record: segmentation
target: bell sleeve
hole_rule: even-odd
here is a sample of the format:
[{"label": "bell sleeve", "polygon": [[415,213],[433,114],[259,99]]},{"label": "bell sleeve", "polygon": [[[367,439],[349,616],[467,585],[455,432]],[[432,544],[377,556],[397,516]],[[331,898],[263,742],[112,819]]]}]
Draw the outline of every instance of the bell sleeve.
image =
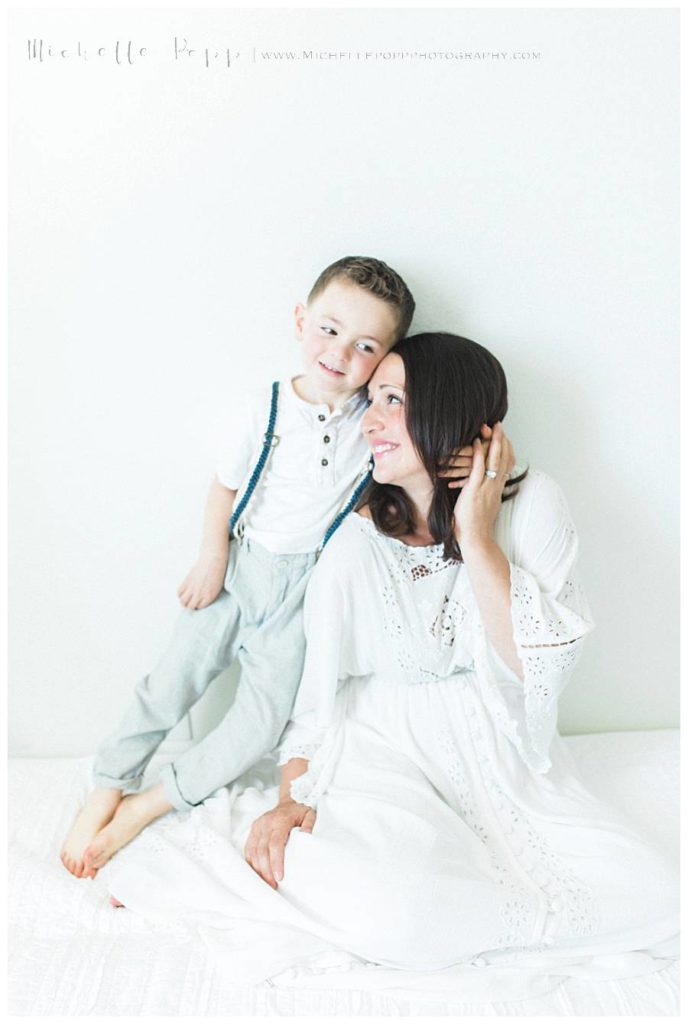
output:
[{"label": "bell sleeve", "polygon": [[593,626],[587,601],[577,575],[578,538],[566,501],[558,485],[544,473],[535,472],[522,484],[523,492],[515,498],[506,536],[495,535],[510,561],[511,614],[514,639],[523,670],[522,680],[500,658],[484,633],[481,654],[484,695],[499,726],[513,741],[526,765],[537,773],[546,773],[552,765],[549,755],[551,741],[556,731],[558,702],[579,657],[583,641]]}]

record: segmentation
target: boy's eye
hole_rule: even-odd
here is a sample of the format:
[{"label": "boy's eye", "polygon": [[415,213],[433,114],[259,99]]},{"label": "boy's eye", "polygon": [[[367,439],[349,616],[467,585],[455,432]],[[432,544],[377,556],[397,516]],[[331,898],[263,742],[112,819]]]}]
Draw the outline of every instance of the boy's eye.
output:
[{"label": "boy's eye", "polygon": [[324,332],[334,336],[336,335],[336,330],[326,325],[322,325],[321,328]]},{"label": "boy's eye", "polygon": [[372,353],[374,348],[369,344],[362,342],[357,343],[357,347],[361,351]]}]

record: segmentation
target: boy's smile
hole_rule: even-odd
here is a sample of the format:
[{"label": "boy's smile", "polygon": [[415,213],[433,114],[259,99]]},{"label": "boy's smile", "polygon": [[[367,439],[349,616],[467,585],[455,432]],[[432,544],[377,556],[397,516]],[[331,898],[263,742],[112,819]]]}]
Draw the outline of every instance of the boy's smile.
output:
[{"label": "boy's smile", "polygon": [[296,335],[302,344],[302,357],[305,374],[294,381],[295,391],[304,399],[315,404],[324,403],[336,408],[341,405],[363,385],[367,382],[381,360],[396,341],[399,317],[393,307],[364,288],[344,280],[334,279],[307,307],[300,303],[295,310]]}]

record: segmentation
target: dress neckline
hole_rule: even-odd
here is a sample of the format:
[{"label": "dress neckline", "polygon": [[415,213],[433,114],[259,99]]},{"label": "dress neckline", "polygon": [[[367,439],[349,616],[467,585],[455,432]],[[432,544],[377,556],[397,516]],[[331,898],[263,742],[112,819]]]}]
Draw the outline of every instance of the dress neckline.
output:
[{"label": "dress neckline", "polygon": [[365,524],[367,528],[373,532],[375,536],[396,546],[400,546],[404,551],[424,553],[442,551],[444,546],[440,543],[429,545],[411,545],[398,538],[396,538],[379,531],[371,519],[363,515],[357,511],[350,513],[361,522]]}]

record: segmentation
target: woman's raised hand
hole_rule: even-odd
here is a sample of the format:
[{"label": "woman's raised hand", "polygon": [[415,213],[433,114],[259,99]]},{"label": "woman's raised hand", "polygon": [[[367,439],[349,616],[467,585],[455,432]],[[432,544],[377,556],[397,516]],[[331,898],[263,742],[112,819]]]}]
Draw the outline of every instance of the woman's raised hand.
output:
[{"label": "woman's raised hand", "polygon": [[[439,477],[449,479],[448,489],[462,488],[466,483],[470,475],[473,462],[474,447],[471,443],[455,451],[446,465],[438,474]],[[483,454],[486,457],[489,446],[489,442],[492,435],[492,429],[486,424],[482,424],[480,437]]]},{"label": "woman's raised hand", "polygon": [[264,814],[254,821],[244,848],[245,858],[249,864],[273,889],[277,888],[284,875],[284,851],[292,829],[298,827],[304,832],[312,832],[316,818],[316,810],[289,799],[281,802],[272,810]]},{"label": "woman's raised hand", "polygon": [[513,448],[500,423],[493,427],[486,456],[483,450],[484,439],[478,438],[474,440],[472,448],[472,465],[470,474],[462,489],[454,509],[455,531],[459,544],[492,537],[494,523],[500,508],[502,495],[506,481],[515,464]]}]

